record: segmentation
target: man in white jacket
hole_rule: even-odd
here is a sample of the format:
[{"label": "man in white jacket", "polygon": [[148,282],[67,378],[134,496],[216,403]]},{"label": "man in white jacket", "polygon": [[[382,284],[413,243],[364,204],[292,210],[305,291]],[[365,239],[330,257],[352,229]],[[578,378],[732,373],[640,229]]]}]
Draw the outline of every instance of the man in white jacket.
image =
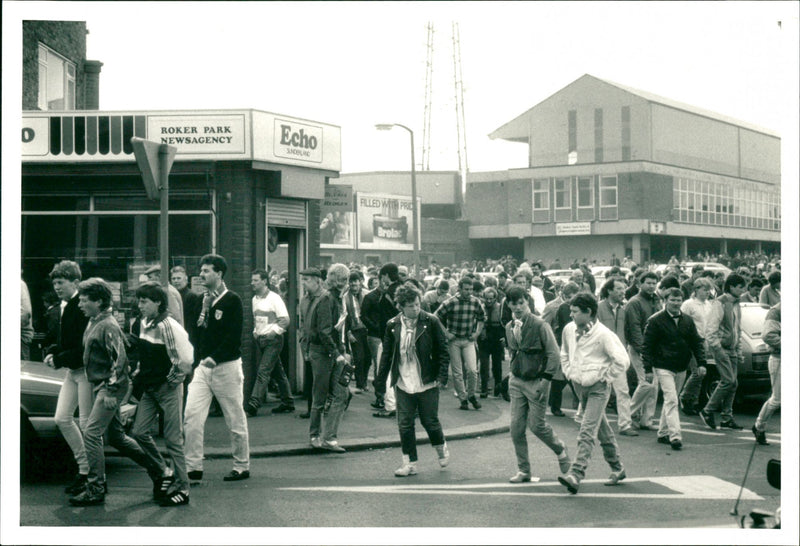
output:
[{"label": "man in white jacket", "polygon": [[565,326],[562,334],[561,363],[565,376],[572,381],[584,409],[584,413],[579,432],[577,452],[566,475],[558,478],[571,494],[577,494],[580,481],[584,478],[595,440],[599,440],[605,459],[612,471],[606,485],[616,485],[627,476],[619,459],[618,446],[613,431],[606,418],[605,410],[610,394],[611,385],[620,374],[624,374],[629,362],[627,351],[617,335],[596,319],[598,305],[595,297],[588,293],[579,293],[570,300],[570,310],[573,321]]}]

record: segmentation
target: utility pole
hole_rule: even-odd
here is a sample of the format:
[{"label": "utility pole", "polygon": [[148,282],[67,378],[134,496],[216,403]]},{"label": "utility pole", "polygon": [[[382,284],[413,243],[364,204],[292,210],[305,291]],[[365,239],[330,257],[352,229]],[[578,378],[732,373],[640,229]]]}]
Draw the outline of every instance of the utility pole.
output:
[{"label": "utility pole", "polygon": [[425,99],[423,129],[422,156],[422,160],[421,164],[422,170],[430,170],[430,152],[431,130],[432,99],[433,91],[433,70],[434,48],[434,26],[432,22],[428,22],[426,27],[427,33],[427,46],[425,84]]}]

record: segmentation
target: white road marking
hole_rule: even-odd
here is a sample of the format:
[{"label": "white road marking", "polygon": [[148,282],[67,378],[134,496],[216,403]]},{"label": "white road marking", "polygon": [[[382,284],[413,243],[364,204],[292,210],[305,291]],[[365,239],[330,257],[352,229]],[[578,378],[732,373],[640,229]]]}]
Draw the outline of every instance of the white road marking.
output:
[{"label": "white road marking", "polygon": [[[673,499],[680,500],[721,500],[736,499],[739,493],[739,486],[712,476],[699,475],[693,476],[647,477],[626,479],[620,486],[613,487],[602,493],[588,492],[579,493],[580,497],[609,498]],[[382,494],[447,495],[518,496],[548,497],[569,495],[565,490],[551,491],[530,491],[537,488],[559,486],[559,482],[544,482],[524,484],[511,484],[503,482],[482,484],[414,484],[374,486],[285,487],[279,489],[287,491],[314,491]],[[654,483],[670,490],[670,493],[641,493],[625,492],[624,483]],[[741,491],[743,500],[765,500],[761,496],[746,488]],[[604,483],[603,479],[583,480],[582,485]],[[495,489],[508,489],[499,491],[481,491],[488,488]]]}]

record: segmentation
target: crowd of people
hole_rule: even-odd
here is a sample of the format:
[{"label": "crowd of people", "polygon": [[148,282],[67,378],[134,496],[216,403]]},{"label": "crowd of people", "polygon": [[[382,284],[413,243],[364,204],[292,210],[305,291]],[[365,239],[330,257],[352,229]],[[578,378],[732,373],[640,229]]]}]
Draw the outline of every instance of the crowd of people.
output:
[{"label": "crowd of people", "polygon": [[[309,445],[317,450],[344,453],[337,432],[353,395],[374,391],[373,417],[396,419],[403,458],[394,475],[401,477],[417,474],[415,421],[418,416],[442,468],[451,460],[439,414],[439,394],[451,382],[461,411],[481,410],[481,398],[500,397],[511,403],[510,431],[518,468],[511,483],[531,481],[526,428],[555,453],[562,474],[558,480],[575,495],[585,474],[597,439],[611,471],[607,485],[616,485],[626,477],[615,435],[605,413],[613,395],[618,417],[617,434],[635,437],[643,430],[656,430],[657,441],[677,451],[683,447],[679,414],[698,415],[708,427],[741,431],[732,414],[740,358],[740,301],[758,301],[771,307],[762,337],[772,350],[769,362],[772,392],[752,429],[756,442],[765,445],[768,419],[780,405],[780,258],[751,254],[731,259],[743,260],[730,275],[720,276],[697,265],[685,272],[676,259],[659,274],[626,258],[614,261],[599,288],[587,262],[575,263],[568,282],[551,281],[542,262],[505,258],[455,267],[432,266],[419,273],[395,262],[376,266],[336,263],[323,270],[312,266],[300,272],[302,296],[294,326],[287,310],[288,274],[256,269],[251,275],[252,300],[255,385],[245,393],[242,354],[244,311],[241,297],[224,284],[228,265],[222,256],[210,254],[199,260],[199,275],[205,294],[189,291],[185,267],[172,268],[168,288],[158,284],[159,266],[148,269],[149,280],[135,289],[139,317],[125,330],[113,316],[111,286],[100,278],[83,279],[77,262],[58,262],[49,275],[57,297],[56,334],[44,360],[48,366],[68,369],[59,397],[56,421],[78,464],[78,475],[66,490],[73,506],[103,504],[107,491],[102,438],[107,431],[110,444],[145,468],[153,484],[153,498],[163,506],[187,505],[191,485],[203,480],[203,440],[205,421],[215,399],[230,431],[233,466],[225,481],[238,481],[250,478],[248,418],[256,418],[272,384],[281,400],[272,413],[292,413],[296,406],[281,358],[288,328],[297,328],[304,365],[303,394],[307,401]],[[562,417],[563,390],[572,390],[580,431],[574,456],[548,423],[547,416]],[[714,362],[721,381],[704,407],[698,406],[699,392],[710,361]],[[120,419],[119,404],[130,396],[139,402],[130,437]],[[161,456],[152,436],[160,412],[163,416],[163,435],[170,463]],[[652,423],[659,388],[665,396],[657,428]]]}]

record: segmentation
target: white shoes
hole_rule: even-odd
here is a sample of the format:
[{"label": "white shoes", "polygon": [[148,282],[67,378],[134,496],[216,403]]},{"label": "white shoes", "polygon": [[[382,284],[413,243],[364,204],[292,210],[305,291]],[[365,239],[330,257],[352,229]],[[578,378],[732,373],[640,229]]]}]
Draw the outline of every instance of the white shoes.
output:
[{"label": "white shoes", "polygon": [[405,477],[417,474],[416,462],[410,462],[407,455],[403,455],[403,465],[394,472],[394,475],[398,477]]},{"label": "white shoes", "polygon": [[509,483],[523,483],[531,481],[531,474],[520,471],[519,470],[516,474],[509,479]]},{"label": "white shoes", "polygon": [[449,451],[445,442],[443,444],[435,446],[434,447],[437,453],[438,457],[439,464],[441,468],[445,468],[449,463]]}]

